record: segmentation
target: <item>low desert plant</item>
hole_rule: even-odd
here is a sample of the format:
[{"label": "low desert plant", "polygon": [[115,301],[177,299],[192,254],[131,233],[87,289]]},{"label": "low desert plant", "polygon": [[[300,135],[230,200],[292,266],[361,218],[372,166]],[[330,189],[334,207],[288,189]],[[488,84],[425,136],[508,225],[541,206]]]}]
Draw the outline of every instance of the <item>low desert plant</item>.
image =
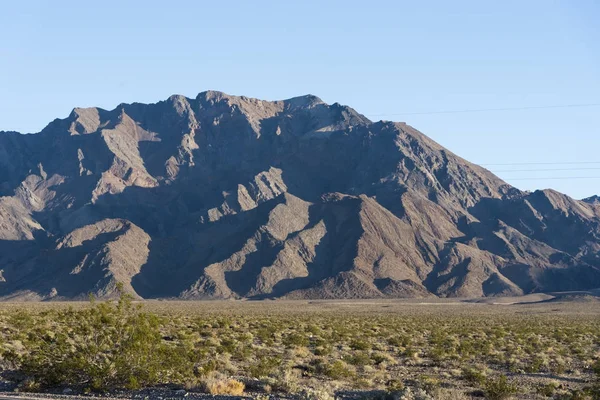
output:
[{"label": "low desert plant", "polygon": [[470,383],[477,386],[481,386],[485,384],[486,378],[485,373],[480,369],[472,367],[462,369],[462,375],[465,380]]},{"label": "low desert plant", "polygon": [[421,375],[418,379],[418,386],[427,392],[431,392],[439,388],[440,386],[440,382],[438,378],[427,375]]},{"label": "low desert plant", "polygon": [[544,384],[537,387],[536,392],[541,395],[547,397],[552,397],[556,391],[556,390],[558,386],[556,383],[547,383],[549,384]]},{"label": "low desert plant", "polygon": [[299,393],[298,398],[301,400],[335,400],[335,398],[332,394],[327,391],[310,388],[306,388],[301,392]]},{"label": "low desert plant", "polygon": [[234,379],[208,379],[204,384],[205,389],[209,394],[216,395],[225,395],[240,396],[244,393],[245,387],[244,383]]},{"label": "low desert plant", "polygon": [[509,381],[505,375],[501,375],[496,378],[490,378],[486,379],[484,386],[484,391],[485,395],[488,400],[502,400],[510,398],[518,392],[516,385]]},{"label": "low desert plant", "polygon": [[274,356],[262,356],[254,363],[248,368],[248,372],[252,377],[257,378],[267,377],[275,372],[282,362],[281,358]]},{"label": "low desert plant", "polygon": [[176,381],[187,372],[191,372],[191,364],[186,362],[185,355],[180,349],[163,342],[159,327],[159,318],[153,314],[143,312],[140,307],[132,304],[131,297],[123,292],[121,287],[121,296],[117,302],[93,302],[90,308],[66,314],[65,328],[39,338],[29,343],[31,351],[23,357],[20,370],[26,376],[45,387],[60,385],[80,386],[94,390],[100,391],[112,388],[137,388],[156,384],[162,381]]},{"label": "low desert plant", "polygon": [[399,392],[405,389],[405,387],[404,383],[400,380],[396,379],[389,380],[391,381],[386,382],[386,390],[388,393],[392,393]]},{"label": "low desert plant", "polygon": [[353,373],[344,362],[338,360],[329,365],[325,365],[322,370],[324,375],[330,378],[337,380],[353,377]]},{"label": "low desert plant", "polygon": [[599,379],[600,381],[600,360],[597,360],[592,366],[592,370],[595,375],[596,375],[597,379]]}]

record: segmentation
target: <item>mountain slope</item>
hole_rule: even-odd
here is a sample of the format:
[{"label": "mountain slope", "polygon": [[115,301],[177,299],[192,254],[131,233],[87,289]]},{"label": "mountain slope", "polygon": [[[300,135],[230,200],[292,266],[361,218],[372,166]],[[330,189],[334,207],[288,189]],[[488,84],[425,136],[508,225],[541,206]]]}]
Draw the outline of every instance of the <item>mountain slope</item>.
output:
[{"label": "mountain slope", "polygon": [[101,297],[113,297],[117,282],[122,282],[127,290],[142,298],[348,298],[516,295],[540,291],[579,290],[600,287],[600,207],[595,200],[577,201],[554,191],[520,192],[488,171],[457,156],[405,123],[373,122],[345,105],[329,105],[313,95],[272,102],[208,91],[192,99],[177,95],[156,104],[122,104],[110,111],[94,108],[76,109],[65,119],[57,119],[35,136],[0,131],[0,296],[7,298],[50,299],[82,298],[90,291]]}]

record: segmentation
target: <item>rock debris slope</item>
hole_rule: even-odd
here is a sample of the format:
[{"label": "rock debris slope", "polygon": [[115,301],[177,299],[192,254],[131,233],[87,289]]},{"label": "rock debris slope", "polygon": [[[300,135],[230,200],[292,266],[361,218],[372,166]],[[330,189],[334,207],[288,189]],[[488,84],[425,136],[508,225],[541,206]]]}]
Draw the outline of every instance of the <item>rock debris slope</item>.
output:
[{"label": "rock debris slope", "polygon": [[202,299],[229,298],[309,298],[470,297],[512,295],[546,291],[583,290],[600,287],[600,203],[594,199],[579,202],[555,191],[520,192],[488,171],[459,157],[405,123],[373,122],[347,106],[327,104],[312,95],[272,102],[208,91],[192,99],[177,95],[156,104],[122,104],[112,111],[95,108],[76,109],[65,119],[56,119],[37,135],[0,132],[0,296],[5,299],[79,299],[91,292],[100,297],[114,297],[118,281],[136,297]]}]

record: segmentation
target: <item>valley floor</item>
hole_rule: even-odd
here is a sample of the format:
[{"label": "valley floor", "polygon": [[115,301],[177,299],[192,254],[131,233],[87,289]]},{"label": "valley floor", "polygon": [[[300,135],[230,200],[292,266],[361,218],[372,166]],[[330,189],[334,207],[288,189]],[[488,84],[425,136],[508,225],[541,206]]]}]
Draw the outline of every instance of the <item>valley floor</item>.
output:
[{"label": "valley floor", "polygon": [[[594,297],[577,293],[566,295],[538,295],[514,299],[467,300],[210,301],[211,302],[150,301],[142,303],[142,311],[157,316],[163,342],[187,349],[185,362],[191,362],[190,374],[159,374],[162,380],[156,390],[108,391],[108,396],[129,398],[203,398],[207,394],[235,395],[255,398],[305,398],[306,399],[340,398],[469,399],[470,398],[504,399],[597,399],[600,378],[600,303]],[[85,385],[51,384],[35,375],[35,371],[21,366],[32,362],[32,355],[41,345],[38,342],[55,340],[62,332],[74,336],[66,341],[76,348],[83,333],[69,326],[78,313],[90,308],[88,303],[0,303],[0,345],[5,389],[62,394],[65,389],[74,395],[89,390]],[[34,371],[35,380],[27,372]]]}]

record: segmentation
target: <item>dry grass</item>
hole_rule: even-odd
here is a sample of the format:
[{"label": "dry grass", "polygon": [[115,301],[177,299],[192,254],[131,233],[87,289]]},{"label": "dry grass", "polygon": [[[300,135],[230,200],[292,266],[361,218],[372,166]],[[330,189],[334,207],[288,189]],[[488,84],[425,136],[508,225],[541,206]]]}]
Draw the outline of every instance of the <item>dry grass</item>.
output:
[{"label": "dry grass", "polygon": [[226,379],[224,380],[208,380],[205,384],[206,390],[209,394],[216,395],[225,395],[240,396],[244,393],[245,387],[244,383],[241,382],[234,379]]}]

